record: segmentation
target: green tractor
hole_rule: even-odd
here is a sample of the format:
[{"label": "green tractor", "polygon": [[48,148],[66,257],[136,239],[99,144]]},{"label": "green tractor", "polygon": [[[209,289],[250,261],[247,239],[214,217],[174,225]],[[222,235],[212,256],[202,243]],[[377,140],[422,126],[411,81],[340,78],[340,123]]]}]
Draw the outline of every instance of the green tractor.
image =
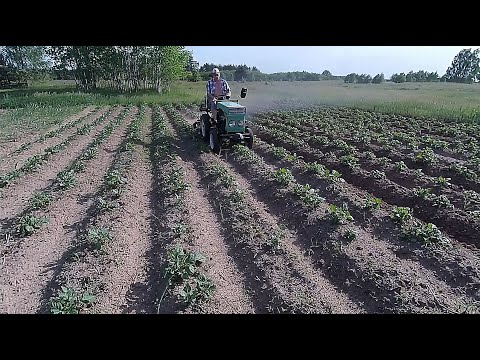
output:
[{"label": "green tractor", "polygon": [[[213,118],[211,110],[207,107],[207,99],[200,105],[200,111],[206,111],[194,125],[199,134],[205,141],[209,142],[210,149],[216,154],[220,154],[221,150],[235,144],[240,144],[245,145],[251,149],[254,143],[254,135],[252,129],[246,125],[246,106],[240,105],[238,99],[231,99],[224,97],[218,97],[216,100],[217,114],[216,119]],[[242,87],[240,97],[245,98],[247,93],[247,89]]]}]

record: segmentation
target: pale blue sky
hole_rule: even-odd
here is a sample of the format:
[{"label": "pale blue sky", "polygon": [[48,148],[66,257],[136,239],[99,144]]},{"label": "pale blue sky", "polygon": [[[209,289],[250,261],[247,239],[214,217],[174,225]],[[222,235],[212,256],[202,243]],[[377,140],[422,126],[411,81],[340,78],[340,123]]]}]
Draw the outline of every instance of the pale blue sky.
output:
[{"label": "pale blue sky", "polygon": [[423,70],[431,72],[436,71],[441,77],[450,65],[453,59],[462,49],[469,48],[476,49],[480,46],[186,46],[187,50],[192,51],[194,59],[202,65],[206,63],[212,63],[224,65],[231,64],[237,65],[245,64],[251,67],[255,66],[265,73],[296,71],[303,71],[320,73],[327,69],[334,75],[346,75],[350,73],[365,73],[373,76],[382,72],[388,78],[394,73]]}]

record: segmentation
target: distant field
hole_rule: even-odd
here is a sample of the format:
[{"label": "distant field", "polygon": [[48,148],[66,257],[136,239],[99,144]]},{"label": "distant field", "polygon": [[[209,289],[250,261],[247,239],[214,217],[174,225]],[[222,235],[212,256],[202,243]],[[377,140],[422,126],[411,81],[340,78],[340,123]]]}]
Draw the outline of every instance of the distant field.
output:
[{"label": "distant field", "polygon": [[259,83],[232,84],[232,90],[234,94],[238,94],[242,85],[246,86],[250,90],[244,103],[249,107],[250,112],[270,101],[285,99],[290,99],[310,103],[353,107],[368,110],[374,110],[382,112],[414,116],[429,116],[449,119],[480,120],[480,86],[476,84],[428,83],[406,83],[402,84],[386,83],[380,85],[368,84],[347,84],[337,81],[321,81],[317,82],[295,82]]},{"label": "distant field", "polygon": [[[380,85],[370,84],[348,84],[336,81],[300,82],[230,82],[234,96],[238,96],[242,87],[248,87],[248,97],[241,102],[248,107],[248,113],[253,114],[257,109],[278,104],[290,100],[294,103],[308,103],[354,107],[361,109],[415,116],[429,116],[447,119],[480,121],[480,84],[430,83],[409,83],[397,84],[388,82]],[[170,93],[161,95],[153,91],[146,91],[136,94],[118,94],[103,90],[88,95],[75,92],[72,81],[57,81],[36,84],[25,90],[0,91],[0,109],[9,109],[31,105],[38,106],[99,105],[134,104],[198,103],[202,101],[206,82],[179,82],[173,85]]]}]

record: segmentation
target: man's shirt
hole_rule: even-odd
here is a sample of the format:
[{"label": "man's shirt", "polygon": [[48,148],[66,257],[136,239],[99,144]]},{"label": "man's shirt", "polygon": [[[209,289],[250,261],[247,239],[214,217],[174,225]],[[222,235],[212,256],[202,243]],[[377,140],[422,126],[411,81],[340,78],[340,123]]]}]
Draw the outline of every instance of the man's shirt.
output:
[{"label": "man's shirt", "polygon": [[213,80],[214,79],[208,80],[206,87],[207,87],[207,93],[212,94],[215,96],[222,95],[228,96],[231,92],[230,88],[227,82],[227,81],[222,78],[219,79],[218,84],[219,82],[221,87],[220,88],[221,92],[219,93],[218,94],[217,86],[217,82]]}]

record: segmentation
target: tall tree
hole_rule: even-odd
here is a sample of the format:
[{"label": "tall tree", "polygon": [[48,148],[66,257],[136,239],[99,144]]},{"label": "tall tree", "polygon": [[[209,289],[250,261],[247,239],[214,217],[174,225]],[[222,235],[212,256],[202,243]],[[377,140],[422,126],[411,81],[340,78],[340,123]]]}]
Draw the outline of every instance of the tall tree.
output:
[{"label": "tall tree", "polygon": [[385,81],[384,76],[384,74],[382,73],[375,75],[372,80],[372,83],[375,84],[379,84],[384,82]]},{"label": "tall tree", "polygon": [[53,46],[48,48],[48,53],[55,61],[55,66],[62,68],[73,69],[77,83],[81,88],[88,91],[96,88],[97,82],[97,76],[101,73],[100,60],[102,56],[102,52],[105,51],[107,47],[94,46]]},{"label": "tall tree", "polygon": [[412,71],[411,71],[407,74],[406,75],[406,82],[415,82],[417,81],[416,74]]},{"label": "tall tree", "polygon": [[457,54],[453,60],[451,66],[447,70],[445,76],[446,80],[450,82],[471,83],[474,81],[480,81],[480,60],[479,56],[480,48],[473,51],[470,49],[463,49]]},{"label": "tall tree", "polygon": [[5,46],[0,48],[0,63],[10,69],[8,70],[21,80],[36,79],[48,76],[48,69],[50,65],[45,52],[45,47],[41,46]]},{"label": "tall tree", "polygon": [[439,81],[439,77],[437,72],[430,72],[432,73],[428,73],[426,81],[429,82],[435,82]]},{"label": "tall tree", "polygon": [[182,46],[105,46],[54,46],[49,48],[49,54],[55,61],[55,66],[60,69],[69,69],[73,71],[78,84],[82,89],[87,90],[95,89],[99,82],[104,86],[125,91],[137,91],[142,88],[155,88],[162,92],[169,91],[171,83],[185,75],[189,57],[189,52]]},{"label": "tall tree", "polygon": [[45,56],[45,48],[42,46],[5,46],[3,50],[3,54],[7,65],[17,69],[18,70],[42,70],[48,68],[48,62]]},{"label": "tall tree", "polygon": [[170,90],[170,87],[173,81],[179,79],[184,75],[189,53],[183,46],[165,46],[159,48],[160,62],[160,70],[161,90],[159,87],[159,91],[165,92]]},{"label": "tall tree", "polygon": [[347,83],[355,83],[357,80],[357,74],[355,73],[351,73],[349,74],[344,78],[344,82]]},{"label": "tall tree", "polygon": [[247,79],[248,73],[250,69],[249,67],[244,64],[243,65],[239,65],[236,69],[234,73],[234,80],[237,81],[241,81]]}]

